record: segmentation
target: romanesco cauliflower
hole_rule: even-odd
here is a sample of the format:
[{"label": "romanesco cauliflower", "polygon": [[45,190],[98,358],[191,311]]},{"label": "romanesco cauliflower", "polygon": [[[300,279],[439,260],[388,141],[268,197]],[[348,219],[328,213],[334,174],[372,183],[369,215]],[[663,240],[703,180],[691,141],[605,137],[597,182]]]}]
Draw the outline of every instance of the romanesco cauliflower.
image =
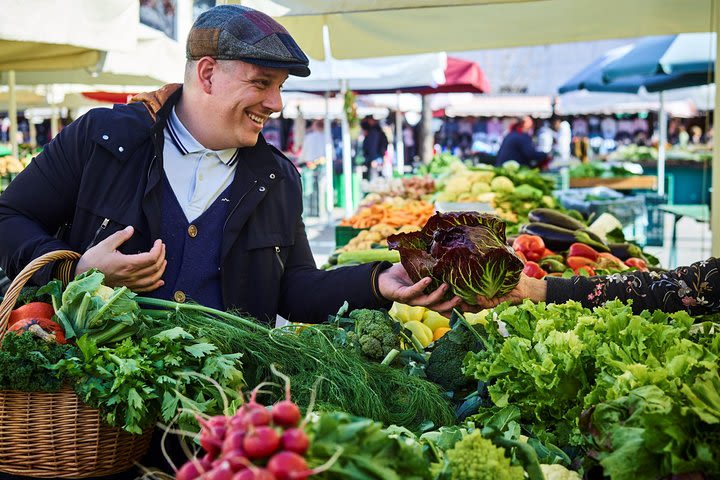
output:
[{"label": "romanesco cauliflower", "polygon": [[452,480],[523,480],[525,475],[522,467],[511,465],[509,458],[505,457],[504,449],[497,447],[489,440],[482,437],[479,431],[475,430],[456,443],[454,447],[445,453],[444,463],[437,463],[432,465],[432,473],[434,477]]}]

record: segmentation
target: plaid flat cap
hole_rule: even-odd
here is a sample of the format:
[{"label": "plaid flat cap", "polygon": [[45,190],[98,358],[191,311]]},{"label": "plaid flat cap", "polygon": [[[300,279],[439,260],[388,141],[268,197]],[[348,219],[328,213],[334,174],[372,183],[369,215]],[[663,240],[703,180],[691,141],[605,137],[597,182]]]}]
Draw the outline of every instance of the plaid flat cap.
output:
[{"label": "plaid flat cap", "polygon": [[187,60],[197,60],[205,56],[221,60],[238,60],[262,66],[288,69],[291,75],[306,77],[310,75],[309,60],[285,28],[269,16],[259,11],[239,5],[221,5],[212,8],[201,14],[196,20],[189,33],[186,49]]}]

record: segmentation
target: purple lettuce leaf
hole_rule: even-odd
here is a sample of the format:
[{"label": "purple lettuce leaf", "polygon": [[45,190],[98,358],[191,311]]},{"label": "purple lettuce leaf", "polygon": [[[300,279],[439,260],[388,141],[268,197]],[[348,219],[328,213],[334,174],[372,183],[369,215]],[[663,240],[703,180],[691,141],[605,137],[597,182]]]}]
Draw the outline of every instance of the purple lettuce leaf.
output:
[{"label": "purple lettuce leaf", "polygon": [[434,280],[425,292],[430,292],[443,283],[448,283],[452,288],[452,294],[457,295],[470,304],[476,304],[477,295],[492,298],[509,293],[518,283],[523,264],[506,244],[505,223],[497,217],[492,215],[467,212],[456,212],[444,214],[437,214],[430,218],[421,231],[404,234],[391,235],[388,239],[388,247],[400,251],[401,262],[412,280],[416,282],[428,275]]}]

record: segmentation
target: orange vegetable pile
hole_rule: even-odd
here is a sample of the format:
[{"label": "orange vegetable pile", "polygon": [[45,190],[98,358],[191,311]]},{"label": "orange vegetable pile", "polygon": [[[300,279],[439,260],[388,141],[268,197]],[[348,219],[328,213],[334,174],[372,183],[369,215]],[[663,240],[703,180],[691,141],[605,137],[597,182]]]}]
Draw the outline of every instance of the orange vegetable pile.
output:
[{"label": "orange vegetable pile", "polygon": [[430,203],[419,200],[408,200],[398,199],[361,207],[355,215],[342,221],[341,225],[360,229],[369,228],[380,223],[396,228],[406,225],[411,225],[422,227],[434,213],[434,206]]}]

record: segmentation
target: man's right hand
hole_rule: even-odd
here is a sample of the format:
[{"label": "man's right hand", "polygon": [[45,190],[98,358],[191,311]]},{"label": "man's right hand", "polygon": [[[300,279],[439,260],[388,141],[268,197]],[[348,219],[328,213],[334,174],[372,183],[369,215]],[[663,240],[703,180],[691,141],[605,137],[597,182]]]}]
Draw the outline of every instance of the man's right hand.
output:
[{"label": "man's right hand", "polygon": [[112,287],[119,286],[126,286],[134,292],[147,292],[156,290],[165,284],[161,278],[164,273],[167,263],[165,258],[166,248],[160,239],[156,240],[149,252],[130,255],[123,254],[116,249],[132,237],[134,230],[132,226],[128,226],[123,230],[116,232],[86,251],[79,260],[74,275],[78,275],[92,268],[96,268],[105,275],[105,284]]}]

